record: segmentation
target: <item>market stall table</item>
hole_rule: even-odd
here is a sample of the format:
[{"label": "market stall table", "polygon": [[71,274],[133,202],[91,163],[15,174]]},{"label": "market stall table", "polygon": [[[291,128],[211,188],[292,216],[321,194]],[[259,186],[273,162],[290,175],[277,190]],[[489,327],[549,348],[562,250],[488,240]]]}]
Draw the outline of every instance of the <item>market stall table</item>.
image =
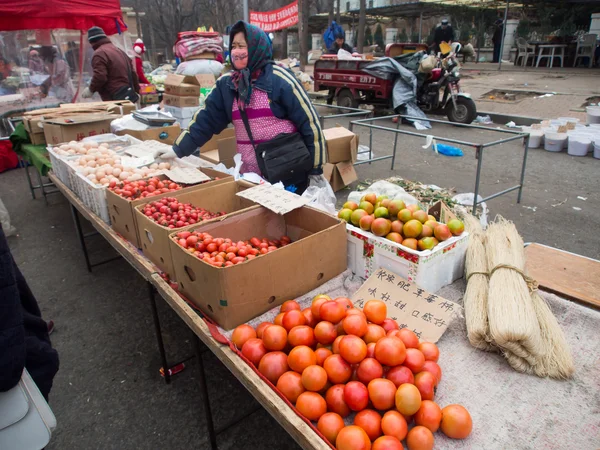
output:
[{"label": "market stall table", "polygon": [[[564,64],[565,50],[568,46],[565,44],[542,44],[538,46],[538,54],[536,62],[536,67],[539,67],[540,62],[544,57],[549,59],[548,67],[553,67],[554,58],[560,58],[560,67],[563,67]],[[548,53],[543,52],[548,49]]]}]

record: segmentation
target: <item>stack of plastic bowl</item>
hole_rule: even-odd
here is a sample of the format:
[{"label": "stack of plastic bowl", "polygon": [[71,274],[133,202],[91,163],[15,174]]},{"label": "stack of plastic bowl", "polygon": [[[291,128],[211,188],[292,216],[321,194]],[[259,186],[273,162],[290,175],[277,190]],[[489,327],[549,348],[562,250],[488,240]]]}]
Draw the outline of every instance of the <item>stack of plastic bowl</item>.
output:
[{"label": "stack of plastic bowl", "polygon": [[555,130],[547,130],[544,134],[544,150],[552,152],[559,152],[563,150],[566,146],[568,137],[567,133],[559,133]]},{"label": "stack of plastic bowl", "polygon": [[586,108],[587,116],[587,123],[590,124],[600,124],[600,106],[589,106]]},{"label": "stack of plastic bowl", "polygon": [[543,141],[544,133],[542,129],[533,129],[530,127],[522,127],[522,131],[529,134],[529,148],[540,148]]}]

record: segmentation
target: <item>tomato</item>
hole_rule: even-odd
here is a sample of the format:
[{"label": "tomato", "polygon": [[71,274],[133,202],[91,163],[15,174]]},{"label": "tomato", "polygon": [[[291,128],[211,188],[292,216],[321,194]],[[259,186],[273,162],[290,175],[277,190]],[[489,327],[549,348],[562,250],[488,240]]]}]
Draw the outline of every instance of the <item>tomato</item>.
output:
[{"label": "tomato", "polygon": [[382,323],[381,325],[387,333],[392,330],[397,330],[400,328],[399,327],[398,323],[394,320],[390,318],[386,318]]},{"label": "tomato", "polygon": [[416,425],[424,426],[434,433],[439,429],[442,418],[442,411],[440,407],[434,402],[430,400],[422,400],[421,406],[417,412],[414,416],[414,418]]},{"label": "tomato", "polygon": [[327,373],[323,367],[316,365],[310,365],[303,370],[301,375],[302,379],[302,383],[306,390],[316,392],[320,391],[326,386],[328,378]]},{"label": "tomato", "polygon": [[275,318],[274,320],[274,324],[281,326],[282,326],[282,322],[283,318],[286,313],[279,313]]},{"label": "tomato", "polygon": [[396,386],[389,380],[381,378],[370,380],[367,387],[369,395],[369,398],[375,409],[384,411],[393,408],[395,403]]},{"label": "tomato", "polygon": [[347,334],[343,327],[343,320],[336,324],[336,331],[338,335],[338,336],[342,336],[347,335]]},{"label": "tomato", "polygon": [[403,415],[396,411],[388,411],[383,415],[381,423],[382,430],[384,435],[396,437],[400,441],[404,440],[407,434],[408,430],[408,425],[406,420]]},{"label": "tomato", "polygon": [[330,387],[327,391],[325,396],[327,405],[329,410],[334,412],[338,414],[343,417],[347,417],[352,412],[344,400],[344,391],[345,385],[341,384],[337,384]]},{"label": "tomato", "polygon": [[336,441],[336,450],[371,450],[371,442],[366,432],[358,426],[353,425],[344,427],[338,434]]},{"label": "tomato", "polygon": [[378,438],[382,434],[381,429],[381,417],[378,412],[370,409],[364,409],[356,414],[354,421],[354,425],[358,426],[364,430],[369,438],[372,441]]},{"label": "tomato", "polygon": [[367,346],[363,340],[359,337],[352,335],[348,335],[341,338],[339,345],[339,350],[340,354],[348,363],[353,364],[357,364],[361,362],[366,356],[367,352]]},{"label": "tomato", "polygon": [[324,321],[320,321],[316,326],[314,330],[315,337],[318,342],[324,345],[332,344],[337,336],[337,332],[335,326],[330,322]]},{"label": "tomato", "polygon": [[367,344],[367,358],[374,358],[375,356],[375,349],[376,343],[374,342],[372,342]]},{"label": "tomato", "polygon": [[414,332],[407,328],[403,328],[399,330],[398,336],[404,343],[407,348],[419,348],[419,340],[417,336]]},{"label": "tomato", "polygon": [[306,325],[306,320],[303,314],[300,310],[294,309],[283,313],[284,315],[282,319],[282,326],[288,331],[297,326]]},{"label": "tomato", "polygon": [[342,335],[344,336],[337,336],[333,343],[331,347],[333,355],[334,354],[340,354],[340,351],[339,346],[342,339],[342,338],[346,336]]},{"label": "tomato", "polygon": [[260,244],[261,243],[259,239],[255,237],[254,237],[250,239],[250,242],[254,247],[258,247]]},{"label": "tomato", "polygon": [[362,382],[363,384],[368,385],[370,381],[383,376],[383,367],[376,359],[367,357],[361,361],[357,369],[357,375],[358,381]]},{"label": "tomato", "polygon": [[440,366],[435,362],[426,360],[423,367],[422,371],[426,371],[432,373],[436,378],[436,382],[437,380],[436,386],[441,381],[442,377],[442,372]]},{"label": "tomato", "polygon": [[415,374],[419,373],[423,368],[425,362],[425,358],[422,352],[415,348],[406,348],[406,356],[403,365],[407,367]]},{"label": "tomato", "polygon": [[406,355],[406,349],[403,343],[400,339],[392,337],[384,337],[377,341],[375,348],[375,357],[380,363],[391,367],[399,365],[404,362]]},{"label": "tomato", "polygon": [[346,385],[344,389],[344,400],[350,409],[354,411],[360,411],[366,408],[368,404],[369,400],[369,396],[367,388],[363,383],[356,381],[349,381]]},{"label": "tomato", "polygon": [[287,355],[279,350],[274,352],[266,353],[261,359],[258,366],[259,372],[265,376],[271,383],[276,384],[278,380],[284,373],[288,371]]},{"label": "tomato", "polygon": [[421,426],[416,426],[407,433],[406,443],[409,450],[432,450],[434,447],[434,437],[432,433],[428,428]]},{"label": "tomato", "polygon": [[454,439],[464,439],[469,436],[472,430],[472,419],[467,409],[460,405],[456,404],[446,406],[442,409],[441,430],[447,436]]},{"label": "tomato", "polygon": [[396,438],[392,436],[381,436],[374,441],[371,450],[403,450],[403,446],[401,442]]},{"label": "tomato", "polygon": [[366,317],[362,311],[356,308],[352,308],[348,310],[347,311],[347,316],[354,315],[359,315],[365,319],[366,321]]},{"label": "tomato", "polygon": [[399,386],[395,395],[395,399],[396,409],[402,414],[410,416],[416,413],[420,407],[421,403],[421,396],[417,387],[411,384],[406,383]]},{"label": "tomato", "polygon": [[327,405],[322,396],[314,392],[306,391],[299,395],[295,405],[298,411],[306,418],[313,421],[318,421],[322,415],[326,413],[327,409]]},{"label": "tomato", "polygon": [[238,349],[241,349],[246,341],[252,338],[257,338],[256,332],[250,325],[244,324],[235,328],[232,334],[232,341]]},{"label": "tomato", "polygon": [[353,305],[350,299],[346,297],[339,297],[333,300],[335,301],[335,302],[341,305],[347,310],[352,309],[353,307]]},{"label": "tomato", "polygon": [[316,365],[316,356],[313,350],[307,346],[301,345],[296,347],[295,347],[289,352],[288,359],[288,365],[292,370],[302,374],[305,368],[312,365]]},{"label": "tomato", "polygon": [[346,308],[341,304],[334,301],[326,301],[320,306],[319,311],[319,315],[320,319],[336,324],[344,318],[346,314]]},{"label": "tomato", "polygon": [[344,331],[349,335],[354,335],[359,337],[363,337],[367,332],[367,322],[364,318],[356,314],[352,314],[354,315],[347,316],[343,319],[342,323]]},{"label": "tomato", "polygon": [[262,322],[262,323],[258,325],[256,329],[257,337],[261,339],[262,339],[263,332],[265,328],[273,324],[269,322]]},{"label": "tomato", "polygon": [[334,412],[329,412],[322,415],[318,421],[317,428],[330,443],[335,444],[337,436],[341,430],[345,425],[343,420],[341,416]]},{"label": "tomato", "polygon": [[352,369],[350,365],[339,355],[334,354],[330,356],[324,361],[323,366],[327,373],[329,381],[330,381],[334,384],[342,384],[347,382],[350,378],[352,374]]},{"label": "tomato", "polygon": [[287,300],[289,301],[286,301],[281,305],[280,312],[287,312],[291,310],[301,310],[300,306],[299,305],[296,301],[292,300]]},{"label": "tomato", "polygon": [[402,365],[400,365],[391,368],[386,374],[386,378],[394,383],[397,388],[402,384],[407,383],[414,384],[414,375],[410,369]]},{"label": "tomato", "polygon": [[370,300],[365,303],[363,310],[365,315],[369,321],[375,324],[382,324],[386,318],[387,314],[387,307],[384,301],[377,300]]},{"label": "tomato", "polygon": [[321,320],[320,316],[319,314],[321,305],[326,302],[332,301],[329,296],[323,295],[317,295],[313,300],[311,306],[311,310],[313,317],[317,320]]},{"label": "tomato", "polygon": [[279,391],[292,403],[296,402],[299,395],[303,393],[305,389],[302,383],[301,375],[293,371],[288,371],[281,375],[278,381],[276,386]]},{"label": "tomato", "polygon": [[262,338],[266,349],[272,351],[276,351],[284,349],[287,343],[287,331],[282,327],[278,325],[272,325],[265,328],[263,332],[263,336]]},{"label": "tomato", "polygon": [[430,361],[437,362],[439,358],[439,350],[436,344],[428,342],[421,342],[418,347],[420,351],[424,354],[426,361]]},{"label": "tomato", "polygon": [[308,326],[304,325],[299,325],[301,326],[296,326],[291,329],[288,334],[288,341],[291,346],[294,347],[302,345],[310,347],[313,347],[316,342],[313,329]]},{"label": "tomato", "polygon": [[318,322],[318,321],[314,319],[312,312],[312,311],[310,307],[303,310],[302,311],[303,314],[306,320],[306,325],[310,326],[310,327],[314,328]]},{"label": "tomato", "polygon": [[435,387],[437,384],[437,380],[435,376],[429,372],[419,372],[415,377],[414,385],[418,388],[419,391],[423,400],[433,400],[435,393]]},{"label": "tomato", "polygon": [[257,338],[252,338],[247,340],[244,344],[241,349],[242,353],[250,362],[256,366],[258,365],[261,359],[267,352],[262,340]]},{"label": "tomato", "polygon": [[332,355],[332,351],[326,348],[319,348],[315,350],[315,354],[317,358],[317,365],[323,366],[323,364],[326,358]]},{"label": "tomato", "polygon": [[363,337],[363,339],[367,344],[371,343],[375,343],[385,336],[385,330],[381,326],[371,323],[367,324],[367,333]]}]

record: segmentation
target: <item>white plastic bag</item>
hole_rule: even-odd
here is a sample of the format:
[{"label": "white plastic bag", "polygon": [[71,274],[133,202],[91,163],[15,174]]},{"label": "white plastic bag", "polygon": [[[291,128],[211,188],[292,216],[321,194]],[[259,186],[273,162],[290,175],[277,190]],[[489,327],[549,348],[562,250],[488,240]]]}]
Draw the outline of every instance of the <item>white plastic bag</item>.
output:
[{"label": "white plastic bag", "polygon": [[319,209],[332,215],[336,215],[336,202],[337,200],[333,190],[328,182],[323,175],[311,175],[309,178],[309,186],[303,193],[301,196],[309,201],[308,205]]},{"label": "white plastic bag", "polygon": [[355,57],[349,52],[343,49],[340,49],[338,52],[337,56],[338,60],[359,60],[362,58],[356,57]]},{"label": "white plastic bag", "polygon": [[176,74],[184,75],[188,76],[192,76],[200,74],[208,74],[213,75],[216,77],[220,76],[223,69],[223,64],[215,60],[191,60],[183,62],[178,66],[176,70]]},{"label": "white plastic bag", "polygon": [[7,209],[0,198],[0,223],[2,227],[4,234],[7,236],[15,235],[17,231],[15,227],[11,225],[10,221],[10,217]]},{"label": "white plastic bag", "polygon": [[349,194],[348,201],[359,203],[361,197],[368,193],[374,193],[377,195],[386,195],[390,199],[396,199],[404,201],[407,204],[419,204],[418,200],[413,196],[407,193],[402,187],[384,180],[381,180],[374,183],[363,191],[354,191]]},{"label": "white plastic bag", "polygon": [[[468,206],[472,207],[474,198],[474,193],[465,193],[461,194],[458,194],[451,199],[461,205]],[[483,229],[487,229],[487,218],[489,211],[487,206],[485,202],[478,204],[482,209],[482,213],[480,217],[480,222]],[[479,194],[477,198],[478,203],[483,199]]]},{"label": "white plastic bag", "polygon": [[269,183],[257,174],[252,172],[248,173],[240,174],[240,170],[243,163],[241,159],[241,153],[236,153],[233,158],[235,164],[233,168],[228,168],[222,163],[215,165],[213,169],[222,172],[226,173],[233,176],[236,181],[240,179],[256,184],[262,184]]}]

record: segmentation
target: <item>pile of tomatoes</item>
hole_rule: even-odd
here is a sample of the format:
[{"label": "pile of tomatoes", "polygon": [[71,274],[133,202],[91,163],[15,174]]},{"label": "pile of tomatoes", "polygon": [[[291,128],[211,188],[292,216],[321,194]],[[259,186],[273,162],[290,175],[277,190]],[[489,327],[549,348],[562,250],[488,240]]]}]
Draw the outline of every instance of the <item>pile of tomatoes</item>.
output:
[{"label": "pile of tomatoes", "polygon": [[[306,418],[317,423],[318,430],[339,450],[402,450],[404,439],[409,450],[433,449],[434,435],[439,429],[449,438],[464,439],[472,432],[472,420],[468,411],[461,405],[448,405],[442,409],[434,400],[435,390],[442,377],[442,371],[438,364],[439,350],[434,343],[420,342],[415,333],[406,328],[400,329],[397,322],[387,317],[387,307],[384,301],[372,300],[366,302],[362,311],[354,307],[349,298],[341,297],[334,300],[324,294],[314,298],[310,307],[303,310],[294,300],[285,301],[273,323],[263,322],[255,329],[246,324],[238,326],[233,332],[232,341],[241,352],[296,408]],[[353,425],[346,426],[343,419],[354,412]]]},{"label": "pile of tomatoes", "polygon": [[109,189],[116,194],[129,200],[134,200],[140,198],[145,198],[179,190],[185,187],[168,179],[162,180],[156,177],[153,177],[147,180],[131,181],[126,181],[121,184],[117,184],[114,180],[110,182]]},{"label": "pile of tomatoes", "polygon": [[179,228],[215,218],[227,214],[224,212],[213,213],[200,207],[196,207],[189,203],[180,203],[177,198],[169,197],[165,197],[161,199],[144,205],[142,213],[162,226],[167,227],[172,229]]},{"label": "pile of tomatoes", "polygon": [[241,263],[271,252],[291,243],[291,239],[287,236],[283,236],[278,240],[272,240],[265,238],[260,239],[255,236],[249,240],[235,242],[228,238],[215,238],[208,233],[194,231],[190,232],[185,231],[177,234],[177,240],[178,244],[200,259],[209,264],[219,267],[227,267]]}]

